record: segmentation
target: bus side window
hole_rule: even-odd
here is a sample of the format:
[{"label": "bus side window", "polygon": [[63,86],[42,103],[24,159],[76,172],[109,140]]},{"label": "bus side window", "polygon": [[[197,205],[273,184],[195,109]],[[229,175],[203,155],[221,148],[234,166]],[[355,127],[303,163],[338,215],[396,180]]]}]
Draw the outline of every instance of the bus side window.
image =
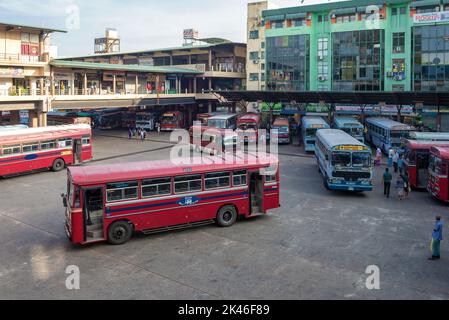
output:
[{"label": "bus side window", "polygon": [[268,183],[272,183],[277,181],[277,179],[276,174],[272,175],[266,175],[265,178],[265,182]]},{"label": "bus side window", "polygon": [[39,150],[39,143],[37,142],[33,143],[30,143],[26,145],[23,145],[22,148],[23,153],[35,152]]},{"label": "bus side window", "polygon": [[17,146],[3,146],[2,151],[3,149],[3,156],[8,156],[18,154],[22,153],[21,152],[21,146],[19,145],[15,145]]},{"label": "bus side window", "polygon": [[90,142],[90,137],[83,137],[82,140],[82,145],[87,146],[85,145],[90,145],[91,141]]},{"label": "bus side window", "polygon": [[80,208],[80,188],[78,187],[74,187],[76,188],[75,191],[75,203],[74,207],[76,208]]},{"label": "bus side window", "polygon": [[233,176],[233,183],[235,187],[238,186],[247,186],[247,171],[234,171]]},{"label": "bus side window", "polygon": [[41,142],[41,150],[45,150],[56,149],[56,140],[52,140],[54,141],[49,141]]},{"label": "bus side window", "polygon": [[222,172],[220,173],[209,173],[205,175],[205,188],[206,190],[230,187],[230,175],[232,175],[228,172]]},{"label": "bus side window", "polygon": [[194,191],[201,191],[202,189],[202,175],[195,175],[193,176],[187,176],[175,177],[174,183],[175,187],[175,193],[186,193]]},{"label": "bus side window", "polygon": [[125,200],[132,200],[138,198],[138,181],[133,181],[131,182],[115,183],[107,185],[107,202],[111,202]]}]

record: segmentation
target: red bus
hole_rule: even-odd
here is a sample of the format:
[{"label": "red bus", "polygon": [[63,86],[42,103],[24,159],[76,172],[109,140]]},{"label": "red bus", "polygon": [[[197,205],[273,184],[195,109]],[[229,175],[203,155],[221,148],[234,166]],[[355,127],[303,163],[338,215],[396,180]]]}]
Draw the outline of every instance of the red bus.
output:
[{"label": "red bus", "polygon": [[430,151],[429,179],[428,186],[428,191],[433,197],[437,199],[445,202],[449,202],[449,187],[448,174],[449,152],[449,147],[432,147]]},{"label": "red bus", "polygon": [[90,117],[80,117],[75,114],[67,113],[60,113],[52,112],[47,115],[47,125],[50,126],[72,125],[81,124],[86,124],[90,126],[92,125],[92,121]]},{"label": "red bus", "polygon": [[291,140],[290,129],[290,123],[288,119],[284,118],[279,118],[275,120],[271,129],[273,130],[277,130],[277,135],[278,143],[281,144],[290,144]]},{"label": "red bus", "polygon": [[12,131],[0,132],[0,176],[7,176],[46,168],[50,168],[55,172],[60,171],[68,165],[87,161],[92,159],[92,133],[90,125],[69,125],[67,126],[59,126],[40,128],[32,128]]},{"label": "red bus", "polygon": [[449,141],[447,142],[407,140],[405,140],[405,151],[404,164],[405,170],[407,170],[409,175],[411,187],[419,189],[426,189],[428,184],[429,172],[430,151],[431,147],[436,146],[449,147]]},{"label": "red bus", "polygon": [[183,113],[179,111],[172,111],[174,112],[170,112],[164,113],[161,117],[161,131],[173,131],[173,130],[185,128],[185,118]]},{"label": "red bus", "polygon": [[259,131],[261,128],[262,121],[261,116],[255,113],[249,113],[242,116],[237,119],[237,132],[239,136],[239,139],[245,143],[257,143],[259,140]]},{"label": "red bus", "polygon": [[72,167],[68,168],[68,192],[62,197],[66,210],[66,233],[73,244],[86,244],[106,241],[116,246],[128,241],[134,232],[149,234],[215,223],[222,227],[231,227],[239,217],[250,218],[267,214],[270,209],[280,208],[279,160],[272,156],[255,157],[249,155],[247,159],[241,159],[231,164],[218,157],[211,157],[200,164],[184,165],[174,164],[169,161],[158,161],[100,166]]}]

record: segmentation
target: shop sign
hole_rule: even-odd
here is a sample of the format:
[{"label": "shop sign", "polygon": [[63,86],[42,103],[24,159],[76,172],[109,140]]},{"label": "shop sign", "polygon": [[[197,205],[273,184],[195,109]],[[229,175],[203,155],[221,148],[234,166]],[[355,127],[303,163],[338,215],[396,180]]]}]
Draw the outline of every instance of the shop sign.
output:
[{"label": "shop sign", "polygon": [[448,22],[449,20],[449,11],[444,11],[442,12],[436,12],[430,13],[416,14],[414,17],[414,24],[422,24],[433,23]]},{"label": "shop sign", "polygon": [[5,67],[0,67],[0,78],[10,78],[8,77],[15,78],[23,78],[24,76],[24,70],[23,68]]}]

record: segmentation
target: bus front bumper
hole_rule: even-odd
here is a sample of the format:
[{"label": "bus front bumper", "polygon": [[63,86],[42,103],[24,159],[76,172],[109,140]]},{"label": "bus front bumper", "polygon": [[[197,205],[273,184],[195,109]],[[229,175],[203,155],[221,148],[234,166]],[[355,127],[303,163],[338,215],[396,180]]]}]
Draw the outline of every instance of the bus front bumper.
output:
[{"label": "bus front bumper", "polygon": [[354,192],[363,191],[371,191],[373,190],[373,186],[371,185],[351,184],[333,184],[329,183],[329,187],[331,190],[348,191],[356,191]]}]

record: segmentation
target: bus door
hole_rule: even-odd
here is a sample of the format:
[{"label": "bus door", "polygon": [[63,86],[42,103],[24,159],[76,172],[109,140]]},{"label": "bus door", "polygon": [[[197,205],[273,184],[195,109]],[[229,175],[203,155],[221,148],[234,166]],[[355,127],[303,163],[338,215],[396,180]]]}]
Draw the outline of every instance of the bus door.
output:
[{"label": "bus door", "polygon": [[73,162],[74,164],[81,163],[82,161],[82,139],[74,139],[73,144]]},{"label": "bus door", "polygon": [[250,196],[251,212],[251,216],[257,215],[263,213],[264,209],[264,185],[263,176],[258,172],[250,172]]},{"label": "bus door", "polygon": [[91,242],[105,240],[104,227],[104,208],[103,193],[104,195],[103,187],[93,187],[89,188],[83,189],[83,203],[84,225],[84,238],[85,242]]},{"label": "bus door", "polygon": [[428,175],[429,163],[430,157],[428,152],[422,151],[417,151],[417,184],[418,188],[426,188],[426,187],[428,183]]}]

